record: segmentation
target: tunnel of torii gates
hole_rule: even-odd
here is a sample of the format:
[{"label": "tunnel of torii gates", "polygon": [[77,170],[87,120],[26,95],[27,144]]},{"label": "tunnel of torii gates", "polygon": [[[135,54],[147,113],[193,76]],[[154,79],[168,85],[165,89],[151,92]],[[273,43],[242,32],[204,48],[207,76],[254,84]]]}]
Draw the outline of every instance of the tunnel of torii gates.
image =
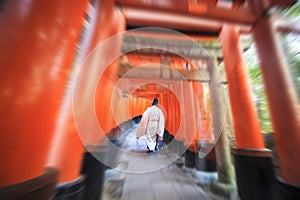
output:
[{"label": "tunnel of torii gates", "polygon": [[[80,0],[24,1],[13,0],[0,2],[0,70],[1,106],[0,185],[1,199],[12,197],[23,199],[33,197],[41,199],[48,199],[54,194],[56,186],[66,182],[65,187],[71,187],[82,174],[89,175],[83,168],[89,151],[105,152],[105,135],[122,123],[142,114],[151,103],[154,97],[158,97],[160,106],[164,112],[166,120],[165,128],[178,141],[183,143],[191,155],[195,156],[200,148],[200,143],[218,143],[214,146],[220,182],[233,185],[231,177],[223,177],[220,171],[226,167],[230,153],[225,128],[220,128],[226,102],[220,94],[220,88],[228,85],[230,107],[234,126],[235,146],[231,151],[234,157],[234,163],[238,192],[241,199],[261,199],[261,194],[266,199],[291,199],[299,197],[300,175],[300,152],[299,109],[296,98],[277,37],[278,32],[299,32],[299,24],[272,17],[275,9],[289,8],[296,1],[272,0],[265,1],[255,0],[220,1],[216,0],[177,0],[171,1],[111,0]],[[241,33],[252,34],[255,42],[268,100],[274,132],[280,170],[278,174],[274,175],[270,151],[265,148],[258,118],[251,94],[239,39]],[[180,36],[167,32],[129,31],[123,35],[122,39],[112,40],[108,46],[97,45],[114,35],[133,28],[146,26],[162,27],[180,31],[188,35],[195,41],[221,41],[226,76],[217,77],[215,56],[209,56],[193,46],[184,46],[188,43]],[[94,126],[90,113],[94,113],[100,126]],[[106,66],[101,65],[108,58],[116,58]],[[139,48],[149,44],[155,43],[155,48]],[[80,70],[87,62],[89,67],[84,73]],[[82,125],[75,124],[75,117]],[[74,93],[80,97],[73,99]]]}]

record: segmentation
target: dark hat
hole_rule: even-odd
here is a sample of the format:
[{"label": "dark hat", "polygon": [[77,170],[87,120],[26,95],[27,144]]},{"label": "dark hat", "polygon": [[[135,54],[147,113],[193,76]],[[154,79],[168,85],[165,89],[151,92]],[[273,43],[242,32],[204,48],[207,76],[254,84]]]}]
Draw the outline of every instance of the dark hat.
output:
[{"label": "dark hat", "polygon": [[152,105],[158,105],[158,98],[154,98]]}]

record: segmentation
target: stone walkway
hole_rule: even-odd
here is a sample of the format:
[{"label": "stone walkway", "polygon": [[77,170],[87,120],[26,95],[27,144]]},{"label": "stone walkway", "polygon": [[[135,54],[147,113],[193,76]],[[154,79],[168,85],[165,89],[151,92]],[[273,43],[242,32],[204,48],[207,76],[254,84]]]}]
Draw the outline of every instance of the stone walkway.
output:
[{"label": "stone walkway", "polygon": [[176,200],[185,200],[212,199],[210,195],[203,191],[192,177],[185,173],[174,163],[179,157],[165,148],[161,149],[154,153],[146,153],[146,138],[142,137],[137,141],[135,137],[135,133],[136,129],[133,129],[125,139],[121,147],[123,150],[118,161],[118,166],[114,169],[106,170],[102,199],[107,200],[115,200],[119,199],[124,200],[153,200],[160,199],[165,200],[169,199]]}]

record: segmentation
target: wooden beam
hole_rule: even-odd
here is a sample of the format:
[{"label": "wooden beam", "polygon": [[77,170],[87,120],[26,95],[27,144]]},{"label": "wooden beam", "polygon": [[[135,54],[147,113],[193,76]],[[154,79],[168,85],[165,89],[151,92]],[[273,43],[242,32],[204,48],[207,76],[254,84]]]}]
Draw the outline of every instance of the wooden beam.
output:
[{"label": "wooden beam", "polygon": [[201,47],[201,45],[187,37],[183,40],[184,37],[182,35],[181,40],[175,40],[165,39],[146,37],[139,37],[130,35],[126,34],[128,35],[124,35],[122,50],[123,53],[131,52],[133,51],[141,53],[157,55],[176,55],[184,58],[185,59],[207,59],[210,57],[205,49]]},{"label": "wooden beam", "polygon": [[273,6],[281,7],[286,8],[292,6],[295,2],[296,4],[297,0],[270,0],[270,4]]},{"label": "wooden beam", "polygon": [[[153,80],[162,79],[172,81],[180,81],[178,80],[184,81],[209,82],[210,80],[208,73],[206,69],[201,68],[198,70],[173,69],[165,67],[154,67],[150,65],[149,66],[141,67],[133,67],[128,64],[124,64],[120,63],[119,68],[118,75],[123,78],[140,79],[148,79]],[[222,74],[220,78],[222,83],[227,83],[227,81],[225,77],[222,72]]]},{"label": "wooden beam", "polygon": [[[162,1],[158,1],[152,0],[153,1],[133,0],[115,0],[116,5],[118,5],[124,9],[129,9],[142,10],[143,12],[150,11],[155,11],[159,14],[163,13],[176,14],[183,16],[195,16],[199,18],[221,22],[228,22],[249,25],[254,23],[255,19],[250,9],[247,7],[240,6],[239,8],[235,9],[226,8],[220,7],[216,5],[204,3],[198,4],[200,3],[194,3],[187,0]],[[128,21],[133,20],[133,18],[125,14]],[[151,20],[151,18],[145,18],[147,17],[141,19],[143,19],[149,23]]]},{"label": "wooden beam", "polygon": [[297,0],[272,0],[268,1],[254,0],[242,1],[235,1],[231,7],[224,7],[220,6],[216,3],[211,3],[207,0],[199,1],[180,0],[166,1],[148,0],[150,1],[138,0],[115,0],[116,5],[120,7],[127,20],[127,24],[134,26],[150,26],[170,28],[178,30],[193,31],[219,32],[221,29],[224,23],[233,23],[241,29],[241,31],[246,33],[250,30],[252,25],[268,10],[274,7],[287,8],[293,5]]}]

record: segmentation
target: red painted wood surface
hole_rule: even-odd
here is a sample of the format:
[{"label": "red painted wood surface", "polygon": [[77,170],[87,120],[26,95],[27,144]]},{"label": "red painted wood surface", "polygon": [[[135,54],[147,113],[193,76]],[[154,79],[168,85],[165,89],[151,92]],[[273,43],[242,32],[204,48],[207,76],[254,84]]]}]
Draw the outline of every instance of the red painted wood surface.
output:
[{"label": "red painted wood surface", "polygon": [[244,148],[252,148],[257,149],[264,148],[264,144],[259,123],[258,117],[251,93],[249,80],[247,74],[245,66],[243,61],[241,49],[239,45],[239,34],[237,29],[233,26],[229,25],[225,25],[222,30],[221,37],[222,47],[224,58],[225,67],[228,84],[231,105],[236,139],[236,143],[237,147]]},{"label": "red painted wood surface", "polygon": [[275,140],[276,147],[278,154],[281,172],[281,176],[288,182],[296,185],[300,185],[300,163],[298,162],[300,153],[300,129],[299,106],[295,92],[293,89],[292,81],[288,74],[287,67],[279,41],[280,41],[273,28],[273,22],[268,19],[263,19],[258,22],[253,30],[254,37],[257,50],[260,61],[264,84],[266,88],[267,97],[270,108],[272,124],[274,128]]},{"label": "red painted wood surface", "polygon": [[0,69],[0,89],[1,93],[0,104],[0,110],[2,114],[0,125],[1,129],[1,133],[0,158],[1,162],[0,169],[1,174],[0,182],[0,186],[10,185],[36,177],[43,173],[60,106],[63,95],[69,75],[70,66],[73,59],[75,48],[80,31],[82,17],[86,6],[87,0],[76,0],[71,4],[66,0],[40,1],[23,1],[13,0],[4,2],[0,17],[0,46],[0,62],[2,66]]}]

